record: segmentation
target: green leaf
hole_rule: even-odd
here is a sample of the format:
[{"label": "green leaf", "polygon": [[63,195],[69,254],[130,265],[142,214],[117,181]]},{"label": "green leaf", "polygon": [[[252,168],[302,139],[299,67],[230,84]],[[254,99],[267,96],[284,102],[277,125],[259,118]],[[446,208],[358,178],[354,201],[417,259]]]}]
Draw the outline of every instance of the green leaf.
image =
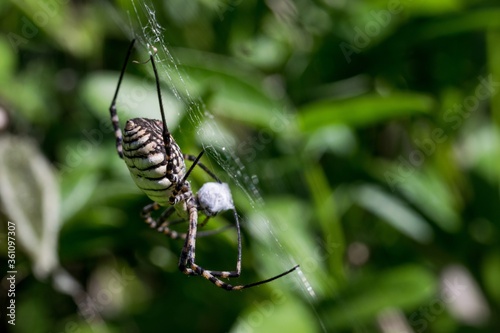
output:
[{"label": "green leaf", "polygon": [[456,210],[458,204],[455,193],[443,177],[440,176],[436,169],[429,166],[424,166],[423,170],[419,171],[415,168],[411,173],[401,176],[400,165],[395,163],[391,164],[383,163],[372,163],[371,171],[375,172],[377,177],[382,181],[389,182],[393,180],[398,182],[389,185],[398,191],[414,205],[433,220],[439,227],[448,232],[457,232],[461,225],[461,220],[460,216]]},{"label": "green leaf", "polygon": [[332,251],[327,255],[328,271],[332,278],[340,282],[345,282],[344,262],[345,246],[345,242],[343,229],[339,219],[338,212],[332,191],[328,184],[328,180],[326,175],[320,167],[315,164],[313,164],[304,171],[308,186],[314,205],[315,215],[322,230],[322,234],[323,242],[327,244],[328,248],[334,246]]},{"label": "green leaf", "polygon": [[495,186],[500,183],[500,168],[498,167],[500,163],[500,132],[498,128],[490,124],[487,126],[482,126],[478,128],[472,126],[468,128],[470,130],[464,130],[462,143],[460,147],[460,159],[462,164],[475,171],[487,181]]},{"label": "green leaf", "polygon": [[500,302],[500,286],[498,282],[500,278],[500,254],[494,250],[492,250],[486,255],[482,263],[482,274],[485,286],[485,288],[488,293],[497,303]]},{"label": "green leaf", "polygon": [[264,86],[264,76],[260,75],[256,69],[241,62],[213,54],[184,49],[174,49],[174,55],[183,60],[179,68],[183,72],[180,77],[176,72],[169,75],[171,81],[179,92],[188,92],[193,98],[202,98],[207,104],[209,110],[219,115],[261,127],[271,127],[273,118],[279,110],[283,109],[283,101],[279,101],[270,88]]},{"label": "green leaf", "polygon": [[102,23],[104,20],[95,20],[96,15],[101,15],[107,7],[103,5],[91,15],[81,14],[77,16],[72,12],[72,8],[68,2],[43,3],[33,0],[26,0],[24,1],[10,1],[15,5],[19,7],[25,14],[24,18],[30,17],[28,20],[21,20],[23,26],[29,28],[30,34],[23,33],[24,37],[35,38],[38,40],[43,34],[50,39],[63,50],[74,56],[81,57],[92,55],[101,48],[102,39],[98,37],[102,35]]},{"label": "green leaf", "polygon": [[427,221],[421,217],[418,213],[413,210],[400,199],[384,191],[380,188],[372,185],[362,185],[353,189],[352,194],[353,198],[358,204],[374,214],[391,225],[402,233],[415,240],[422,243],[426,243],[430,242],[433,236],[433,232]]},{"label": "green leaf", "polygon": [[275,290],[269,299],[260,301],[255,301],[253,306],[247,308],[239,318],[235,325],[230,332],[235,333],[245,332],[246,333],[256,332],[261,333],[271,333],[283,331],[290,333],[299,333],[318,332],[317,327],[315,330],[317,320],[308,310],[305,306],[296,299],[277,290]]},{"label": "green leaf", "polygon": [[370,95],[341,100],[321,100],[310,104],[303,107],[299,110],[298,119],[299,126],[302,131],[307,132],[314,131],[320,128],[336,124],[344,124],[350,126],[367,126],[395,118],[411,116],[411,115],[431,112],[433,105],[433,101],[429,96],[415,93],[395,93],[388,96]]},{"label": "green leaf", "polygon": [[[258,241],[260,246],[255,247],[255,256],[260,259],[260,265],[263,277],[273,275],[290,268],[295,264],[300,264],[303,274],[312,287],[316,294],[321,295],[327,294],[333,288],[338,286],[331,286],[339,282],[331,279],[326,268],[332,256],[337,255],[337,249],[343,249],[341,244],[335,242],[336,238],[331,237],[321,242],[317,242],[311,233],[307,231],[307,223],[310,219],[310,208],[304,203],[292,197],[281,197],[273,199],[269,197],[266,204],[258,211],[249,216],[249,220],[246,226],[252,234],[252,238]],[[297,284],[302,285],[303,283],[296,273],[292,273],[288,280],[295,278]]]},{"label": "green leaf", "polygon": [[5,85],[8,80],[13,76],[15,66],[17,61],[11,45],[6,41],[8,40],[4,38],[0,38],[0,82]]},{"label": "green leaf", "polygon": [[337,155],[344,156],[351,154],[358,148],[358,143],[354,131],[349,127],[342,125],[333,125],[331,126],[326,126],[313,132],[307,137],[307,141],[305,143],[304,152],[313,157],[317,158],[327,152],[332,152]]},{"label": "green leaf", "polygon": [[[136,117],[140,117],[154,119],[161,119],[158,97],[156,88],[153,82],[147,77],[140,79],[131,75],[125,75],[121,85],[117,100],[117,110],[120,121],[123,127],[126,120]],[[120,73],[116,72],[93,72],[83,80],[81,88],[81,95],[84,100],[97,117],[107,124],[110,122],[109,108],[117,86]],[[162,92],[162,99],[165,111],[166,120],[170,128],[175,128],[179,122],[182,115],[181,109],[183,105],[165,88]]]},{"label": "green leaf", "polygon": [[401,308],[404,310],[409,310],[414,308],[435,294],[437,287],[437,282],[435,277],[427,270],[419,266],[413,265],[407,265],[374,275],[365,276],[361,280],[353,282],[349,287],[349,289],[340,295],[341,299],[330,304],[325,304],[320,314],[322,317],[327,328],[331,331],[350,327],[374,320],[379,313],[384,310],[390,308]]},{"label": "green leaf", "polygon": [[432,39],[454,34],[462,34],[465,32],[480,30],[484,31],[488,29],[498,29],[500,26],[500,20],[498,20],[500,13],[500,9],[490,8],[471,11],[465,11],[453,16],[446,17],[438,20],[431,21],[427,24],[423,24],[421,28],[414,32],[414,40],[416,41]]}]

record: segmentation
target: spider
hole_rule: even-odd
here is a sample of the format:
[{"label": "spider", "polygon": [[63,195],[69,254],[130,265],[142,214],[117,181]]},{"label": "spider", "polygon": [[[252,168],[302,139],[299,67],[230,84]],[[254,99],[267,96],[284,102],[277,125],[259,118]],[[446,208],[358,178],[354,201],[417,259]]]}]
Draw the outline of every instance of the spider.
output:
[{"label": "spider", "polygon": [[[220,181],[206,166],[199,162],[204,152],[203,149],[198,156],[183,154],[169,131],[166,121],[162,102],[159,78],[154,59],[154,54],[150,54],[148,61],[152,63],[162,120],[139,118],[130,119],[126,123],[123,135],[120,128],[116,105],[117,95],[132,52],[135,40],[131,41],[119,78],[116,90],[109,109],[112,123],[115,132],[117,153],[125,162],[136,185],[154,202],[144,207],[141,215],[147,224],[151,227],[173,239],[185,239],[177,267],[186,275],[201,276],[208,280],[218,287],[229,291],[245,289],[270,282],[294,271],[299,265],[273,277],[253,283],[241,285],[231,285],[220,278],[240,277],[241,273],[242,250],[240,224],[228,185]],[[198,233],[198,211],[202,212],[207,218],[199,225],[202,226],[212,217],[225,210],[232,210],[234,215],[238,244],[238,249],[236,269],[232,271],[218,271],[205,269],[195,262],[195,250],[197,237],[208,234]],[[215,182],[206,182],[194,196],[187,178],[196,165],[203,169]],[[188,220],[188,228],[187,233],[179,233],[169,228],[172,223],[167,220],[175,212]],[[150,214],[164,206],[170,206],[155,220]],[[186,171],[185,159],[193,162],[190,168]]]}]

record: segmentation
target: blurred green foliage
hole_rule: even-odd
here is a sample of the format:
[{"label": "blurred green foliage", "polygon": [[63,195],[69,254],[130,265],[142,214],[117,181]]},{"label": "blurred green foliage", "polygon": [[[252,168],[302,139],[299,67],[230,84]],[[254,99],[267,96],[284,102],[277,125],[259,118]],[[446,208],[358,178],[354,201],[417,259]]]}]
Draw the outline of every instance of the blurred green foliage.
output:
[{"label": "blurred green foliage", "polygon": [[[259,332],[490,332],[500,331],[500,245],[498,241],[500,226],[500,5],[494,1],[398,1],[216,0],[143,2],[138,0],[92,1],[25,0],[0,2],[0,174],[2,274],[8,271],[7,221],[16,222],[16,326],[10,325],[5,314],[9,284],[5,277],[2,284],[2,331],[23,332]],[[150,201],[136,188],[117,153],[107,113],[132,32],[144,42],[158,27],[148,20],[148,8],[152,9],[173,63],[157,40],[168,123],[183,151],[196,155],[202,147],[211,147],[203,162],[230,184],[244,227],[243,283],[265,278],[289,268],[295,262],[301,264],[301,272],[254,289],[228,293],[199,278],[183,276],[176,267],[182,245],[148,229],[139,217],[140,209]],[[130,117],[160,118],[150,66],[129,64],[120,94],[119,111],[122,123]],[[212,269],[231,269],[236,255],[236,235],[231,231],[199,240],[197,256],[202,266]],[[191,178],[194,189],[209,179],[197,170]],[[216,228],[232,221],[223,216],[211,220],[207,228]],[[145,59],[144,45],[134,52],[133,59]],[[213,122],[218,126],[215,141],[208,133]],[[221,139],[228,147],[216,146]]]}]

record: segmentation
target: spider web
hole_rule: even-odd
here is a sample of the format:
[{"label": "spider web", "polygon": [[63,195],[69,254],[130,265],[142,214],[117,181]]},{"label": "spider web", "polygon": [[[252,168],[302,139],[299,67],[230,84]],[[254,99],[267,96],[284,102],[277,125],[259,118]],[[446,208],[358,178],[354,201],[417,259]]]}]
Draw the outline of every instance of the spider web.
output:
[{"label": "spider web", "polygon": [[[174,97],[186,106],[188,116],[190,121],[190,125],[196,128],[196,133],[201,137],[209,139],[202,143],[204,149],[219,166],[223,168],[227,176],[231,179],[230,186],[236,185],[244,192],[254,214],[266,203],[257,186],[258,182],[258,176],[249,174],[245,165],[233,149],[233,144],[229,138],[219,134],[221,130],[214,115],[205,106],[202,100],[192,95],[188,88],[189,77],[178,67],[179,62],[172,55],[164,38],[165,30],[157,21],[153,4],[148,0],[128,0],[134,11],[128,13],[129,24],[120,24],[130,39],[135,38],[152,53],[156,53],[156,62],[161,80],[168,84]],[[277,237],[269,220],[262,218],[259,232],[269,235],[266,239],[270,239],[274,244],[272,253],[280,263],[282,272],[297,263],[284,249],[280,241]],[[299,267],[297,271],[288,276],[287,279],[293,278],[312,308],[319,322],[319,326],[326,332],[324,325],[317,312],[315,304],[316,295],[311,285]],[[241,227],[245,228],[244,219]]]}]

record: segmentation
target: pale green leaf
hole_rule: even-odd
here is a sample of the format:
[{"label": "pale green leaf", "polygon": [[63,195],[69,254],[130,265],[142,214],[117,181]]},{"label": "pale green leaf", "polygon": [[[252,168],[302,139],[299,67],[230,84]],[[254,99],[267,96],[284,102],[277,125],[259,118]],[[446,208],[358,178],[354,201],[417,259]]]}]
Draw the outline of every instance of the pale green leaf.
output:
[{"label": "pale green leaf", "polygon": [[353,189],[352,192],[353,199],[360,205],[407,236],[419,242],[426,243],[430,242],[433,237],[433,232],[427,221],[407,205],[400,199],[384,191],[380,188],[372,185],[362,185]]},{"label": "pale green leaf", "polygon": [[[126,120],[137,117],[155,119],[161,119],[161,116],[157,91],[154,83],[146,76],[142,79],[129,75],[125,75],[119,90],[117,101],[117,111],[122,129]],[[84,78],[81,88],[81,94],[84,100],[96,117],[101,119],[101,126],[108,126],[110,122],[110,118],[109,109],[117,86],[120,72],[95,72]],[[166,118],[168,126],[174,130],[182,117],[182,104],[165,89],[162,92],[162,99]]]},{"label": "pale green leaf", "polygon": [[305,132],[314,131],[323,127],[340,124],[344,124],[350,126],[366,126],[386,121],[390,119],[406,117],[417,114],[427,113],[431,111],[433,106],[433,100],[428,96],[415,93],[394,93],[389,96],[369,95],[354,98],[339,100],[321,100],[304,106],[299,110],[298,121],[300,129]]},{"label": "pale green leaf", "polygon": [[43,278],[53,271],[58,266],[57,247],[57,241],[61,222],[59,214],[60,206],[59,189],[54,170],[46,158],[33,143],[25,138],[5,135],[0,138],[0,200],[8,219],[16,225],[16,238],[26,253],[31,258],[34,272],[38,277]]},{"label": "pale green leaf", "polygon": [[374,276],[368,275],[357,281],[352,282],[348,289],[341,296],[341,301],[325,305],[321,312],[325,324],[329,330],[336,331],[343,328],[347,328],[374,320],[381,311],[391,308],[400,308],[404,310],[412,309],[431,297],[437,292],[437,282],[435,277],[427,270],[419,266],[413,265],[406,265],[380,273]]}]

